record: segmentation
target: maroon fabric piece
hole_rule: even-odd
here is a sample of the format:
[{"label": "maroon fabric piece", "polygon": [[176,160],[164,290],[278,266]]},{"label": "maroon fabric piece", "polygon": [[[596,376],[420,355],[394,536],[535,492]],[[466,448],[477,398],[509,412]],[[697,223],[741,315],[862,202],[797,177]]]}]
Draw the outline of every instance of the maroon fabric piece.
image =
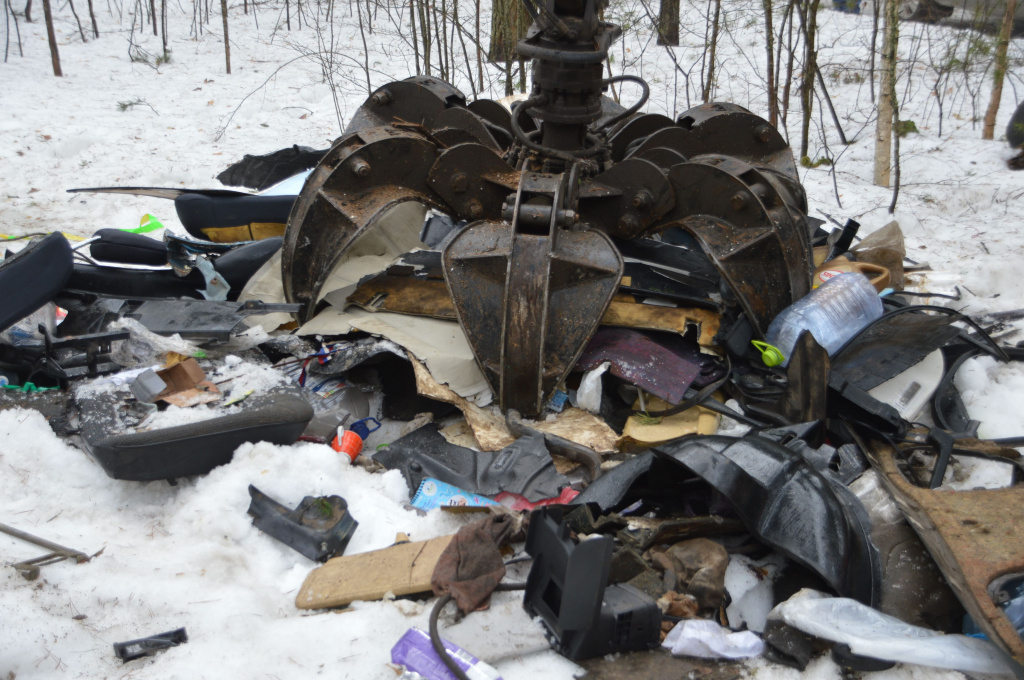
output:
[{"label": "maroon fabric piece", "polygon": [[493,515],[479,521],[462,527],[442,554],[434,570],[431,581],[433,591],[436,597],[450,592],[461,613],[466,614],[488,605],[490,595],[501,581],[506,573],[499,547],[509,540],[514,530],[515,521],[508,515]]}]

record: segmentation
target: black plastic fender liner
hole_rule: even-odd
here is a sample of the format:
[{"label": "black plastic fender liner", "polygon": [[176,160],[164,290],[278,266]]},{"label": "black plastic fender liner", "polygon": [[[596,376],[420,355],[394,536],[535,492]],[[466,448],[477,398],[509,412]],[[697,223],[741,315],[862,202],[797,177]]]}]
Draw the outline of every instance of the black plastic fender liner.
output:
[{"label": "black plastic fender liner", "polygon": [[61,233],[52,233],[40,239],[32,241],[24,248],[0,262],[0,331],[5,330],[16,322],[34,312],[51,300],[63,289],[71,274],[73,265],[71,246]]},{"label": "black plastic fender liner", "polygon": [[108,393],[77,399],[81,412],[81,437],[87,451],[111,478],[134,481],[152,481],[205,474],[215,467],[230,462],[236,448],[243,443],[265,441],[279,445],[289,445],[295,442],[313,416],[312,408],[305,399],[288,392],[278,392],[255,398],[241,412],[194,423],[149,431],[118,434],[120,420],[117,410],[121,401],[120,395]]},{"label": "black plastic fender liner", "polygon": [[544,437],[539,434],[522,437],[498,452],[481,452],[449,443],[438,430],[436,424],[427,424],[393,442],[386,448],[374,454],[372,459],[388,469],[399,469],[402,473],[412,494],[424,479],[431,477],[473,493],[490,496],[506,491],[519,494],[534,502],[544,499],[557,497],[562,489],[570,484],[570,480],[557,471],[546,447]]},{"label": "black plastic fender liner", "polygon": [[633,484],[642,476],[648,473],[654,460],[654,454],[649,451],[644,451],[623,463],[602,474],[600,478],[591,482],[587,488],[571,501],[570,505],[583,505],[589,503],[597,503],[602,513],[607,512],[620,503]]},{"label": "black plastic fender liner", "polygon": [[881,566],[878,552],[870,539],[870,522],[859,500],[845,487],[824,477],[797,453],[761,437],[690,436],[654,449],[657,455],[675,461],[703,479],[728,499],[747,528],[762,541],[816,572],[840,594],[877,607],[881,593]]}]

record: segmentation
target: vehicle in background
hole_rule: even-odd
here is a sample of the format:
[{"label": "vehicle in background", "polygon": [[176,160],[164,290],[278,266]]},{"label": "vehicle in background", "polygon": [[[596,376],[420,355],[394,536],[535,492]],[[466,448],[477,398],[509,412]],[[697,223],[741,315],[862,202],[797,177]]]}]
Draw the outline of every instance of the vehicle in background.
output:
[{"label": "vehicle in background", "polygon": [[[899,17],[904,20],[935,22],[944,19],[951,19],[963,25],[981,28],[996,29],[1001,25],[1006,8],[1006,0],[955,0],[954,2],[934,0],[900,0]],[[1015,34],[1019,34],[1024,28],[1024,2],[1017,1],[1015,15]]]}]

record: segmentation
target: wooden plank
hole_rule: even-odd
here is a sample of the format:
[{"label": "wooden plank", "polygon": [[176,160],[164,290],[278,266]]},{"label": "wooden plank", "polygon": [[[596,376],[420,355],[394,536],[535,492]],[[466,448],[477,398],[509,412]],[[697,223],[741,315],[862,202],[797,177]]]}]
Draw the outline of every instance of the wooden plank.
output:
[{"label": "wooden plank", "polygon": [[382,599],[387,592],[399,596],[431,591],[431,577],[437,562],[453,536],[443,536],[431,540],[398,544],[381,550],[333,558],[307,576],[296,598],[296,607],[300,609],[317,609],[343,606],[355,601],[373,601]]}]

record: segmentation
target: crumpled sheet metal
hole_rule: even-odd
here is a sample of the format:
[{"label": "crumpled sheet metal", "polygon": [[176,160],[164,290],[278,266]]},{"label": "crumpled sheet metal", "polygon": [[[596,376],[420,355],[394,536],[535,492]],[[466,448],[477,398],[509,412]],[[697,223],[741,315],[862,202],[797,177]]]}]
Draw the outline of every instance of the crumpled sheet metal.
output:
[{"label": "crumpled sheet metal", "polygon": [[[913,528],[921,538],[964,607],[987,636],[1019,664],[1024,664],[1024,641],[992,598],[993,582],[1002,577],[1024,572],[1024,484],[1007,488],[961,491],[932,490],[912,485],[896,465],[896,449],[882,441],[872,440],[863,447]],[[1017,677],[1024,677],[1024,668],[1016,668]]]},{"label": "crumpled sheet metal", "polygon": [[424,478],[431,477],[473,493],[490,496],[506,491],[519,494],[534,502],[547,498],[557,497],[562,489],[570,484],[568,478],[558,473],[540,435],[520,438],[498,452],[480,452],[447,443],[434,424],[428,424],[390,444],[387,448],[374,454],[373,459],[389,469],[400,469],[411,492],[418,488]]},{"label": "crumpled sheet metal", "polygon": [[763,541],[816,572],[839,593],[876,607],[881,596],[881,570],[878,552],[870,540],[870,522],[860,502],[848,489],[825,478],[798,454],[778,444],[756,436],[749,436],[739,439],[721,436],[693,436],[654,449],[656,455],[675,461],[703,479],[727,498],[749,530]]}]

